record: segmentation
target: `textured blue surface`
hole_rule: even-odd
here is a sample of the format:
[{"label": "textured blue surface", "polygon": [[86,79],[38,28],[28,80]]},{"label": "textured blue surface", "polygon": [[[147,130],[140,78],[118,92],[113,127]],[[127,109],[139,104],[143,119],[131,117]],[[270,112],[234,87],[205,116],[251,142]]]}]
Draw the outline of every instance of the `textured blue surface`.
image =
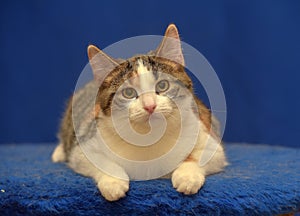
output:
[{"label": "textured blue surface", "polygon": [[74,173],[63,164],[54,164],[49,160],[54,144],[35,145],[25,144],[23,145],[4,145],[0,146],[1,161],[0,166],[0,215],[24,214],[47,215],[63,214],[68,215],[78,214],[95,215],[126,215],[130,214],[139,215],[168,215],[172,214],[181,215],[196,215],[200,214],[211,215],[270,215],[280,213],[300,211],[300,149],[287,148],[258,145],[231,144],[227,146],[227,152],[231,165],[222,173],[208,177],[204,186],[198,194],[191,196],[185,196],[178,193],[173,189],[169,180],[158,180],[135,182],[131,182],[127,197],[117,202],[111,203],[104,200],[99,193],[92,179],[86,178]]}]

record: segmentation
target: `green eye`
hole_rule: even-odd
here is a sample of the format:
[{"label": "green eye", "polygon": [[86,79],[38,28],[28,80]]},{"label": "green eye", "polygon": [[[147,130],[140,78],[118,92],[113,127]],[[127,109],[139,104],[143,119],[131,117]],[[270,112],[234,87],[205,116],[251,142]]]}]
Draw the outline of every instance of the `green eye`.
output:
[{"label": "green eye", "polygon": [[122,94],[125,98],[130,99],[137,97],[137,93],[135,89],[130,87],[128,88],[126,88],[122,90]]},{"label": "green eye", "polygon": [[169,82],[166,80],[163,80],[159,81],[156,85],[156,92],[159,93],[167,91],[169,88]]}]

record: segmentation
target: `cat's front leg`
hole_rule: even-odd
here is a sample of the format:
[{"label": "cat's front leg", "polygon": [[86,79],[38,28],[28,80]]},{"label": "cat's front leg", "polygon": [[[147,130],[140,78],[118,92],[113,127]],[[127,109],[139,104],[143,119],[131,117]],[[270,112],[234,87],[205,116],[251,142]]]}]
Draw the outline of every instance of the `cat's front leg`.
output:
[{"label": "cat's front leg", "polygon": [[[92,177],[95,181],[99,190],[104,198],[109,201],[115,201],[121,198],[126,196],[126,193],[129,189],[129,178],[125,181],[125,177],[128,177],[125,170],[112,162],[108,160],[105,161],[103,160],[104,163],[109,164],[115,168],[113,169],[118,170],[119,177],[124,175],[124,180],[116,177],[111,176],[107,174],[90,162],[79,146],[76,146],[71,153],[68,159],[69,160],[68,165],[76,172],[86,176]],[[104,156],[101,157],[105,158]]]},{"label": "cat's front leg", "polygon": [[128,180],[124,180],[117,178],[104,174],[98,179],[97,186],[101,193],[104,198],[109,201],[115,201],[120,199],[121,198],[126,196],[126,193],[129,189],[129,182]]},{"label": "cat's front leg", "polygon": [[186,194],[186,195],[193,194],[197,193],[204,183],[205,181],[205,177],[203,169],[199,166],[197,162],[193,161],[185,161],[173,172],[172,177],[172,183],[174,188],[179,192]]}]

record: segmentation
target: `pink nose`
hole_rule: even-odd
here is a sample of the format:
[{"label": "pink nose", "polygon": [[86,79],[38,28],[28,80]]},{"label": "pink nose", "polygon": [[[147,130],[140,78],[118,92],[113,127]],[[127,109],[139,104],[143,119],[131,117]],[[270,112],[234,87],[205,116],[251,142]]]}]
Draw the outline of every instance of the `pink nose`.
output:
[{"label": "pink nose", "polygon": [[155,103],[154,105],[152,105],[144,106],[144,109],[150,114],[152,114],[154,111],[156,107]]}]

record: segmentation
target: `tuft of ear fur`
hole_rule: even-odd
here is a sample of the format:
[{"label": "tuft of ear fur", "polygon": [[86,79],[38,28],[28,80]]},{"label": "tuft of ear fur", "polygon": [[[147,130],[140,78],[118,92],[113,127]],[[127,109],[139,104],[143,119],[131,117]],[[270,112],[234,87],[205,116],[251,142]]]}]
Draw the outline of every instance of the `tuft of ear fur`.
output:
[{"label": "tuft of ear fur", "polygon": [[103,80],[107,75],[109,73],[117,66],[118,66],[118,64],[115,60],[93,45],[89,45],[87,49],[88,56],[91,67],[93,71],[94,77],[95,80],[99,82],[103,81]]},{"label": "tuft of ear fur", "polygon": [[165,58],[176,62],[184,66],[185,64],[183,55],[181,45],[179,34],[176,26],[174,25],[176,24],[170,24],[167,29],[165,33],[164,37],[161,43],[157,49],[156,54],[157,56]]}]

